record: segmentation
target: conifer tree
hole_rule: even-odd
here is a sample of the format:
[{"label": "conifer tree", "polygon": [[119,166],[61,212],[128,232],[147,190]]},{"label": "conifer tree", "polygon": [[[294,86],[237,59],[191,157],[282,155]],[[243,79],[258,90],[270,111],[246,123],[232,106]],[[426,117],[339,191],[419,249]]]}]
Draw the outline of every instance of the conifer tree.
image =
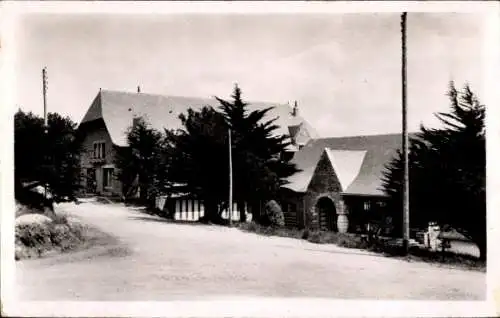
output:
[{"label": "conifer tree", "polygon": [[[424,227],[429,221],[437,222],[442,226],[450,226],[463,234],[477,244],[482,259],[486,259],[486,202],[485,179],[486,175],[485,146],[485,128],[484,124],[485,108],[467,85],[460,93],[451,82],[448,94],[451,102],[451,110],[447,113],[437,113],[437,118],[444,124],[443,128],[433,129],[422,126],[419,133],[411,140],[410,155],[410,226],[415,227]],[[397,220],[400,215],[402,203],[401,193],[402,167],[402,158],[400,154],[387,167],[384,178],[384,189],[390,198],[389,206]]]},{"label": "conifer tree", "polygon": [[122,193],[125,199],[129,199],[135,195],[137,190],[139,190],[139,198],[142,203],[153,205],[156,195],[159,194],[163,183],[167,181],[164,176],[165,172],[168,168],[165,160],[167,157],[162,155],[165,151],[164,142],[164,136],[158,131],[150,127],[148,122],[143,118],[136,118],[133,125],[128,129],[127,136],[128,147],[117,148],[115,163],[118,169],[117,175],[122,184]]},{"label": "conifer tree", "polygon": [[234,196],[240,212],[241,221],[245,221],[246,214],[244,210],[245,203],[253,203],[258,200],[267,200],[275,197],[281,185],[285,183],[286,178],[297,172],[296,166],[284,160],[282,154],[289,144],[287,137],[276,133],[278,127],[275,123],[278,118],[266,119],[266,116],[274,107],[251,110],[248,104],[243,101],[241,89],[235,84],[232,96],[232,102],[216,97],[221,105],[220,109],[226,119],[226,123],[233,133],[233,156]]},{"label": "conifer tree", "polygon": [[177,131],[168,131],[168,137],[171,148],[171,169],[169,173],[169,179],[177,184],[174,191],[182,193],[188,193],[203,201],[204,205],[204,220],[218,224],[222,223],[219,207],[227,199],[228,191],[228,154],[227,141],[228,135],[223,116],[211,107],[205,107],[198,111],[189,109],[187,113],[180,116],[183,128]]}]

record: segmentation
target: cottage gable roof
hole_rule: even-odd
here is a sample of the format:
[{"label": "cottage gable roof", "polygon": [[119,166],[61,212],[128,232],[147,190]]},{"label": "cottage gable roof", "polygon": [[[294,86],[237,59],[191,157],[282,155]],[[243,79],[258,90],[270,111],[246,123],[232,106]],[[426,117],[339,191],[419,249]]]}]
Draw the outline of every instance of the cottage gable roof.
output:
[{"label": "cottage gable roof", "polygon": [[347,194],[364,195],[385,195],[381,189],[383,173],[386,164],[394,157],[401,145],[401,134],[389,134],[387,135],[357,136],[349,137],[323,138],[310,140],[303,148],[296,153],[292,161],[301,171],[295,174],[288,179],[289,183],[283,186],[297,192],[305,192],[308,186],[321,155],[326,148],[338,176],[341,181],[343,189],[343,193]]},{"label": "cottage gable roof", "polygon": [[[114,144],[120,146],[127,146],[126,134],[127,130],[132,124],[134,116],[143,116],[150,123],[153,128],[161,130],[165,129],[180,129],[182,126],[179,115],[186,112],[190,108],[195,109],[200,109],[204,106],[211,106],[217,109],[220,105],[218,101],[214,98],[198,98],[175,96],[170,96],[105,90],[101,90],[97,96],[81,122],[82,124],[91,121],[102,118],[104,121]],[[318,136],[314,129],[300,116],[293,116],[291,106],[287,104],[278,104],[262,102],[249,102],[248,109],[262,109],[270,107],[275,107],[266,115],[266,120],[277,118],[276,124],[279,126],[276,133],[284,135],[289,135],[289,126],[300,126],[308,130],[308,134],[313,138],[317,138]]]}]

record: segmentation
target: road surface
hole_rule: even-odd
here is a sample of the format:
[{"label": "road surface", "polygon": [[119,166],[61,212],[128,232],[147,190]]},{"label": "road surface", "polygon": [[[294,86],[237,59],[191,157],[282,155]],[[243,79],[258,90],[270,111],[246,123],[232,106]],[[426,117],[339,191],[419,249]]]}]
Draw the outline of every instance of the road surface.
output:
[{"label": "road surface", "polygon": [[58,209],[91,224],[116,237],[118,241],[104,248],[100,247],[80,252],[42,259],[21,261],[16,263],[17,268],[16,281],[18,298],[22,300],[149,301],[204,299],[231,297],[326,297],[345,299],[380,299],[455,300],[484,300],[486,275],[480,272],[443,268],[430,264],[397,260],[354,249],[346,249],[330,245],[319,245],[300,240],[275,237],[266,237],[229,228],[196,224],[175,224],[119,204],[105,204],[87,202],[79,205],[67,204],[60,205]]}]

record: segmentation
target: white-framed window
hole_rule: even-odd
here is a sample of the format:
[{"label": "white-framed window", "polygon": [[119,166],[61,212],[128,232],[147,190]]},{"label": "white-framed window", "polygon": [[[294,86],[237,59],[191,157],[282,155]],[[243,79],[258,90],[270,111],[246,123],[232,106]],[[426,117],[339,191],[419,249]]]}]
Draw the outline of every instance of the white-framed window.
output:
[{"label": "white-framed window", "polygon": [[105,146],[105,142],[101,141],[98,141],[93,143],[93,150],[92,155],[93,159],[104,159],[105,157],[106,151]]}]

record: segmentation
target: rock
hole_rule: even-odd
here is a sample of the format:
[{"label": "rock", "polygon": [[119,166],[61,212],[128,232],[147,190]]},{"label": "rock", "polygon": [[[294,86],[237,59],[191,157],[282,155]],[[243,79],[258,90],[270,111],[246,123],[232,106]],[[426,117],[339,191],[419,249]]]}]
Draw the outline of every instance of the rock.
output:
[{"label": "rock", "polygon": [[52,222],[52,219],[46,215],[34,213],[29,213],[31,214],[25,214],[20,216],[16,218],[15,223],[16,225],[25,224],[32,224],[36,223],[39,224],[48,223]]}]

